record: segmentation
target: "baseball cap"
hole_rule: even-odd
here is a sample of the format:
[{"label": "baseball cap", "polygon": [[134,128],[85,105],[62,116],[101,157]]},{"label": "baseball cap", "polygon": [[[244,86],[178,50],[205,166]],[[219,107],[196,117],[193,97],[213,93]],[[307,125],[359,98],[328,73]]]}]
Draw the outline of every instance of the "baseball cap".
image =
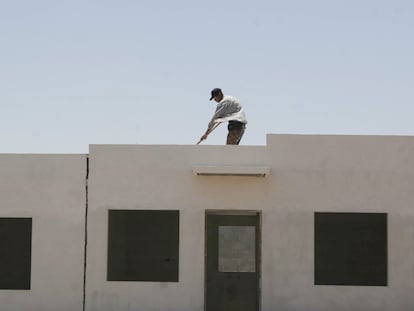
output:
[{"label": "baseball cap", "polygon": [[215,88],[211,91],[211,95],[210,102],[214,97],[215,96],[216,96],[220,94],[222,94],[222,90],[219,88]]}]

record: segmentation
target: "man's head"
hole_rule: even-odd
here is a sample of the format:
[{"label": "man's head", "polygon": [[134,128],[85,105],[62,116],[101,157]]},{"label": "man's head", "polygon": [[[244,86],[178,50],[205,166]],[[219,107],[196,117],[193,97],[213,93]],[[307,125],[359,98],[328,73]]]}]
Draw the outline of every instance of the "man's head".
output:
[{"label": "man's head", "polygon": [[224,95],[223,94],[221,89],[219,88],[215,88],[211,91],[211,95],[210,102],[213,98],[216,102],[220,102],[223,98]]}]

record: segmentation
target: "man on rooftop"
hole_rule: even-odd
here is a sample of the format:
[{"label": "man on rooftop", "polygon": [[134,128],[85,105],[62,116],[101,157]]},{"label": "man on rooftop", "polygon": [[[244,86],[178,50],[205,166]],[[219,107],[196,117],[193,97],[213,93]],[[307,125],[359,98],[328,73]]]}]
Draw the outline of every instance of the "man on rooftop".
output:
[{"label": "man on rooftop", "polygon": [[228,132],[226,144],[229,145],[238,145],[244,133],[247,122],[245,114],[242,106],[237,98],[230,96],[225,96],[220,88],[214,88],[211,92],[210,102],[213,98],[216,103],[218,103],[214,114],[211,120],[208,125],[207,129],[200,139],[200,142],[206,139],[209,134],[220,124],[224,122],[228,121]]}]

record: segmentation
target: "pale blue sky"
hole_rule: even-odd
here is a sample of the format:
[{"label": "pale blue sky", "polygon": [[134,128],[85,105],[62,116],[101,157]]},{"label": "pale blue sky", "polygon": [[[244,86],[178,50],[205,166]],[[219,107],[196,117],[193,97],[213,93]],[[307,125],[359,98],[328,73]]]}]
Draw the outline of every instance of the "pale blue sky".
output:
[{"label": "pale blue sky", "polygon": [[[225,94],[238,97],[243,104],[249,123],[241,145],[265,145],[267,133],[326,134],[414,135],[414,0],[288,0],[251,1],[129,0],[0,0],[0,108],[0,153],[88,153],[88,144],[195,144],[203,133],[216,105],[208,100],[212,88],[221,87]],[[225,144],[226,128],[222,125],[202,144]]]}]

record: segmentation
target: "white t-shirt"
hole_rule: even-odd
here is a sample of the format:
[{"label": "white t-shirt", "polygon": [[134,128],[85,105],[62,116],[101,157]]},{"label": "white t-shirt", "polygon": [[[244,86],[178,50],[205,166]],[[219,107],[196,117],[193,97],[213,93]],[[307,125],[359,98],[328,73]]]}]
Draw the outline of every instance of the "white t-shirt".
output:
[{"label": "white t-shirt", "polygon": [[213,124],[229,121],[237,121],[242,123],[247,124],[247,120],[245,115],[244,110],[240,103],[238,99],[232,96],[224,96],[222,100],[218,103],[216,108],[215,113],[212,118],[208,125],[208,129],[210,129],[215,125]]}]

